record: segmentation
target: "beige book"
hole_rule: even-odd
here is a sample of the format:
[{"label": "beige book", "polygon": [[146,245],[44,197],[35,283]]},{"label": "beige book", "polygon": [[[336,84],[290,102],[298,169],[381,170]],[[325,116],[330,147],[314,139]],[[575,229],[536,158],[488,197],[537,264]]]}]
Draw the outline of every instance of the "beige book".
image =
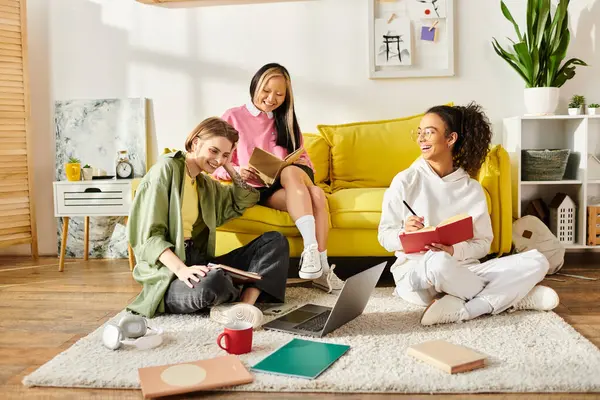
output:
[{"label": "beige book", "polygon": [[237,356],[229,355],[215,358],[184,363],[138,368],[139,380],[144,398],[153,398],[213,389],[244,384],[253,382],[254,377],[241,362]]},{"label": "beige book", "polygon": [[210,263],[208,264],[208,268],[221,269],[231,276],[234,281],[247,282],[257,281],[262,279],[262,276],[254,272],[246,271],[235,268],[227,265]]},{"label": "beige book", "polygon": [[465,372],[475,369],[484,367],[486,356],[463,346],[458,345],[442,340],[435,340],[418,344],[408,347],[407,354],[436,367],[450,374]]},{"label": "beige book", "polygon": [[253,151],[248,163],[250,167],[254,168],[258,173],[258,174],[267,186],[271,186],[279,176],[283,169],[298,160],[305,150],[304,148],[300,148],[286,156],[283,160],[271,153],[258,147],[256,147]]}]

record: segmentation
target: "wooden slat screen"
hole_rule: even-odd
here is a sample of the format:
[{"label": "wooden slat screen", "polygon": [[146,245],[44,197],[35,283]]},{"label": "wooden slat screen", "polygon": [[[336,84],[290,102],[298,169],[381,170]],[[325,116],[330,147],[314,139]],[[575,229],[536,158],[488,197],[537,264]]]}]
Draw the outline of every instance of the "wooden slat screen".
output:
[{"label": "wooden slat screen", "polygon": [[29,106],[26,27],[26,7],[25,0],[0,0],[0,247],[26,243],[30,243],[32,256],[37,257],[37,243],[33,202],[31,159],[31,144],[29,128]]}]

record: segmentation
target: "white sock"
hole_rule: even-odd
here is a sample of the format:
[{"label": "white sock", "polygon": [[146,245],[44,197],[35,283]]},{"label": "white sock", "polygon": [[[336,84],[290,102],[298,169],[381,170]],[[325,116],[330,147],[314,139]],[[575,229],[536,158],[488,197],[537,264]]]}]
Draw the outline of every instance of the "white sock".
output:
[{"label": "white sock", "polygon": [[469,316],[469,319],[473,319],[478,317],[482,315],[491,313],[493,310],[491,305],[488,301],[481,298],[476,297],[466,303],[465,306]]},{"label": "white sock", "polygon": [[329,272],[329,267],[327,255],[327,250],[322,251],[324,252],[320,252],[320,257],[321,265],[325,274]]},{"label": "white sock", "polygon": [[313,244],[317,244],[316,236],[316,232],[315,221],[314,216],[310,215],[306,215],[296,219],[295,223],[303,239],[305,248]]}]

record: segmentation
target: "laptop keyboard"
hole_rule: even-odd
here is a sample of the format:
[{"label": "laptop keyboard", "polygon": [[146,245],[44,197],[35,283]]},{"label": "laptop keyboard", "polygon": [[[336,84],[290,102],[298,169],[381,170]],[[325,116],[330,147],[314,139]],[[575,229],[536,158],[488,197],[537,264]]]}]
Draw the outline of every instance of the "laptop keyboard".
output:
[{"label": "laptop keyboard", "polygon": [[314,332],[317,332],[323,329],[331,311],[325,311],[317,316],[294,327],[297,329]]}]

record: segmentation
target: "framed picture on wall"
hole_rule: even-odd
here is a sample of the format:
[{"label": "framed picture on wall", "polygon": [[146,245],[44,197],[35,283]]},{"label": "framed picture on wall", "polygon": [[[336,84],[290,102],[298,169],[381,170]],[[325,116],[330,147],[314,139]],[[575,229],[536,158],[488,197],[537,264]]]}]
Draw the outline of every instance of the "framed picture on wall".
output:
[{"label": "framed picture on wall", "polygon": [[369,0],[369,75],[370,79],[385,78],[453,76],[455,72],[454,67],[454,0]]}]

